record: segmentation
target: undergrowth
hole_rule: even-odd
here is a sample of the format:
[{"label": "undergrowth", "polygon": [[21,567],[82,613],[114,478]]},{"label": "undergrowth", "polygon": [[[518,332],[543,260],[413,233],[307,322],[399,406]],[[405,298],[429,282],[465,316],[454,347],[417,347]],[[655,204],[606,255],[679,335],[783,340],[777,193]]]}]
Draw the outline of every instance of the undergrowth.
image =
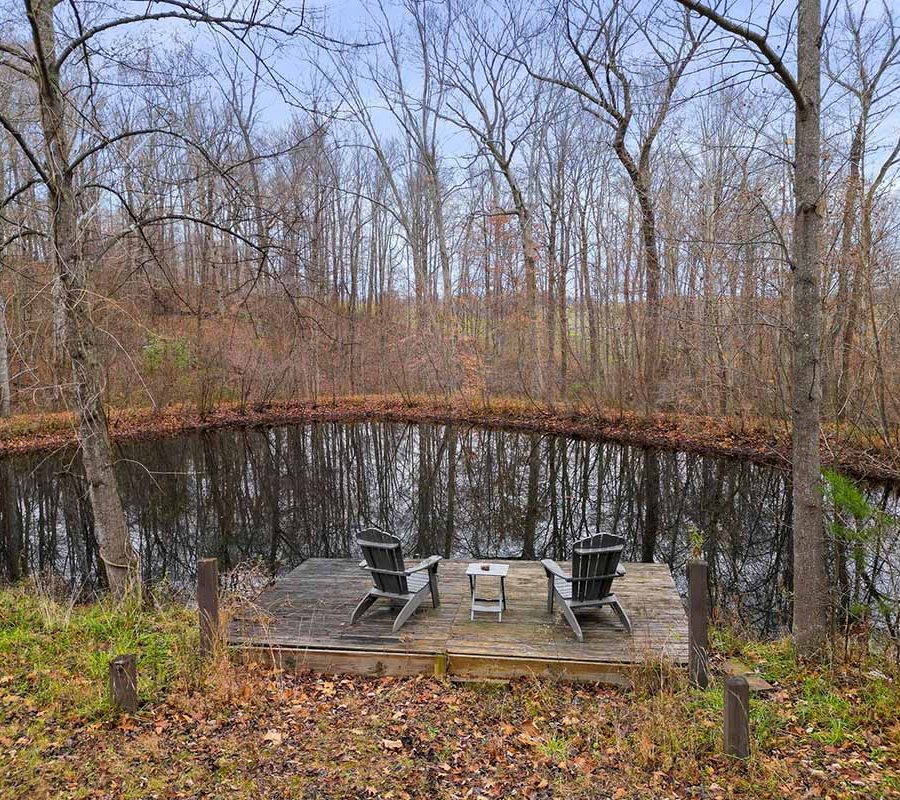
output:
[{"label": "undergrowth", "polygon": [[[525,679],[508,684],[456,684],[437,678],[370,678],[283,673],[234,663],[225,652],[203,663],[198,657],[197,612],[172,602],[114,604],[106,598],[82,605],[19,586],[0,590],[0,795],[4,797],[280,797],[341,798],[492,797],[629,798],[662,797],[893,797],[900,789],[899,677],[896,666],[873,656],[814,665],[798,659],[789,641],[754,642],[723,628],[713,630],[714,659],[739,658],[773,685],[773,691],[751,697],[752,757],[745,763],[722,753],[722,687],[717,679],[705,692],[689,687],[683,670],[662,662],[635,669],[630,690]],[[107,666],[112,656],[130,652],[138,655],[141,707],[133,717],[112,709],[106,696]]]}]

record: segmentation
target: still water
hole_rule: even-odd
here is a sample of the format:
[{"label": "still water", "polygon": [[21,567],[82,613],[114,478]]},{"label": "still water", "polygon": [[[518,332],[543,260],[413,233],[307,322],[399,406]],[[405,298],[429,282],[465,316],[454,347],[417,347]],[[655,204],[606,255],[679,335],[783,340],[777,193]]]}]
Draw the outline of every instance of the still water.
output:
[{"label": "still water", "polygon": [[[354,555],[354,535],[361,525],[379,525],[402,536],[409,554],[473,557],[568,558],[572,541],[600,530],[618,533],[628,540],[625,560],[668,562],[682,591],[684,565],[691,551],[691,527],[702,533],[714,607],[762,633],[778,633],[789,619],[790,573],[790,492],[786,473],[772,468],[728,459],[547,436],[453,426],[389,424],[369,422],[215,432],[120,446],[117,469],[128,519],[145,580],[189,584],[198,556],[218,556],[221,570],[253,558],[275,574],[314,556],[339,557]],[[100,569],[86,489],[77,455],[70,452],[0,461],[0,553],[4,578],[30,573],[55,573],[77,586],[94,586]],[[898,500],[888,488],[869,487],[869,501],[892,511]]]}]

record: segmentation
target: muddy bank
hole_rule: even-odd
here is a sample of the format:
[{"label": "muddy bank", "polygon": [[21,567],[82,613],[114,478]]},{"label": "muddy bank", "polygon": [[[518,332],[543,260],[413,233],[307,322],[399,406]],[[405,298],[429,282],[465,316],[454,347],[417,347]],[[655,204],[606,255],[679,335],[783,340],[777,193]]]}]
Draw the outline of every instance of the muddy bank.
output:
[{"label": "muddy bank", "polygon": [[[790,464],[790,434],[785,424],[663,413],[644,416],[628,412],[562,405],[542,406],[516,400],[475,401],[387,396],[337,398],[333,400],[284,402],[249,406],[223,405],[205,413],[186,407],[172,407],[158,412],[147,409],[114,409],[110,415],[111,434],[116,442],[147,440],[221,428],[259,427],[314,422],[348,422],[368,420],[417,423],[453,423],[532,433],[557,434],[593,440],[607,440],[625,444],[732,457],[787,469]],[[893,450],[860,442],[858,434],[828,430],[822,440],[823,463],[858,478],[900,484],[900,460]],[[0,422],[0,456],[62,449],[76,444],[76,424],[71,414],[19,415]]]}]

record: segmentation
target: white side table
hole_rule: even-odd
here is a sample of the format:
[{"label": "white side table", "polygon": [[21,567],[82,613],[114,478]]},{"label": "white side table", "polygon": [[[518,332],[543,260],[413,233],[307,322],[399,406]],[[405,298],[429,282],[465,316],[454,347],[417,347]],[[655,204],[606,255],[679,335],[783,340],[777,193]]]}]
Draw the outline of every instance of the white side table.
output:
[{"label": "white side table", "polygon": [[[468,566],[466,573],[468,577],[470,587],[471,605],[470,620],[474,620],[475,612],[495,613],[499,615],[498,622],[502,622],[502,613],[506,609],[505,578],[508,572],[508,564],[497,564],[473,563]],[[499,578],[499,598],[485,598],[477,596],[477,580],[478,576]]]}]

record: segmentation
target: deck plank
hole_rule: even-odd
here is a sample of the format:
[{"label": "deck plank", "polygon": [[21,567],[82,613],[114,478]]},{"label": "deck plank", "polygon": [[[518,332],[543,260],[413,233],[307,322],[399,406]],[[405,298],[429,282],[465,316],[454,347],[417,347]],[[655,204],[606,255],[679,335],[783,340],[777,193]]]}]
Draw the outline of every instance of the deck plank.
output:
[{"label": "deck plank", "polygon": [[[477,614],[474,623],[469,618],[468,561],[442,561],[439,572],[441,606],[434,610],[427,601],[397,635],[390,630],[397,611],[381,600],[355,625],[349,626],[350,613],[369,587],[371,578],[351,559],[309,559],[263,592],[256,604],[237,615],[229,627],[229,642],[237,647],[265,651],[275,660],[326,671],[374,672],[380,674],[415,674],[459,665],[460,674],[500,677],[522,674],[530,669],[541,674],[563,671],[582,679],[609,674],[627,666],[664,657],[679,665],[688,662],[687,621],[682,603],[666,564],[625,563],[626,576],[616,581],[615,590],[633,623],[632,635],[626,634],[609,608],[579,612],[585,642],[579,643],[557,609],[552,617],[546,611],[546,584],[542,568],[537,562],[493,560],[511,565],[506,582],[508,605],[501,624],[493,614]],[[479,582],[479,593],[494,591],[494,581]]]}]

